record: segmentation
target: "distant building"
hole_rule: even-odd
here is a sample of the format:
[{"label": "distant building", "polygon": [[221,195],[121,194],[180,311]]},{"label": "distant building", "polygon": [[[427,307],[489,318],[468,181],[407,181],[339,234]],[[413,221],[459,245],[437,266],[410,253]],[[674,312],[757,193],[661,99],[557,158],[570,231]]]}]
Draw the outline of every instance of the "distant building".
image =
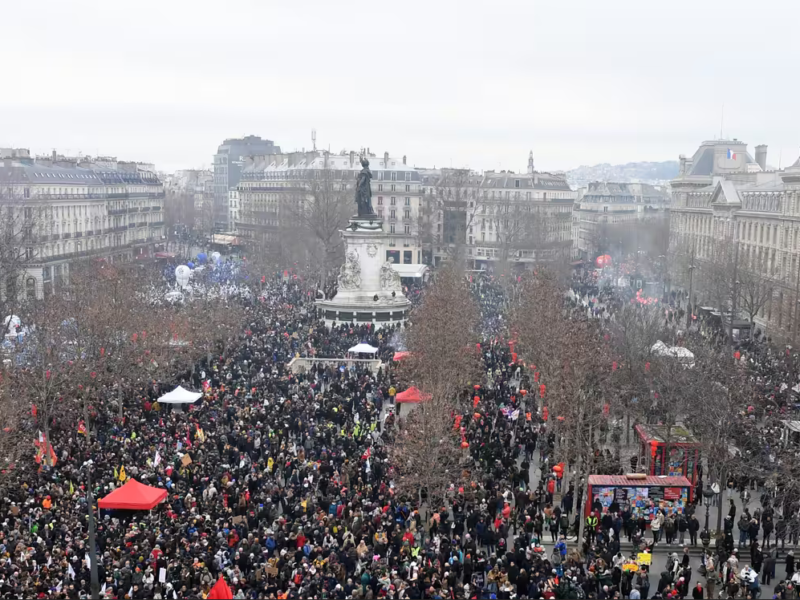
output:
[{"label": "distant building", "polygon": [[192,227],[205,234],[209,234],[213,231],[214,223],[214,209],[213,205],[214,197],[214,176],[212,170],[187,169],[177,171],[165,177],[164,184],[168,203],[188,201],[190,205],[180,204],[181,209],[185,213],[176,215],[179,221],[170,225],[179,223]]},{"label": "distant building", "polygon": [[433,261],[436,265],[464,247],[464,258],[476,269],[487,269],[499,262],[509,262],[521,268],[534,263],[569,257],[572,237],[571,218],[573,204],[577,195],[569,186],[563,174],[535,171],[532,152],[528,158],[528,167],[525,173],[487,171],[481,174],[473,171],[448,169],[423,171],[426,207],[425,211],[430,217]]},{"label": "distant building", "polygon": [[609,249],[602,246],[603,229],[610,225],[630,224],[650,219],[665,217],[669,208],[670,195],[664,188],[644,183],[593,182],[584,190],[575,204],[572,216],[573,259],[593,260],[599,252],[606,253]]},{"label": "distant building", "polygon": [[[285,244],[293,241],[310,242],[310,240],[286,240],[292,230],[309,230],[309,223],[299,223],[298,208],[301,203],[314,199],[313,188],[316,182],[326,181],[329,188],[316,193],[317,200],[328,206],[317,210],[306,207],[306,219],[343,219],[341,226],[346,226],[348,217],[356,213],[354,188],[358,174],[361,170],[360,157],[356,152],[331,153],[326,150],[247,157],[237,190],[239,207],[235,227],[237,234],[243,238],[267,244]],[[389,241],[386,259],[399,264],[416,264],[422,260],[419,236],[421,185],[420,174],[406,163],[406,157],[391,157],[387,151],[383,156],[369,155],[373,207],[378,217],[383,220],[384,230],[392,236]],[[326,216],[325,210],[332,211]]]},{"label": "distant building", "polygon": [[151,164],[118,161],[114,158],[66,157],[55,154],[32,159],[26,150],[13,153],[2,152],[4,157],[0,163],[0,204],[5,212],[4,217],[11,226],[3,235],[11,236],[25,252],[24,271],[0,282],[0,292],[7,298],[10,292],[22,297],[39,298],[56,290],[68,275],[70,262],[83,259],[101,259],[111,262],[132,260],[149,256],[164,241],[163,186]]},{"label": "distant building", "polygon": [[[728,248],[731,253],[738,252],[737,268],[758,273],[769,279],[773,293],[754,320],[769,334],[776,338],[792,338],[796,334],[800,262],[800,159],[789,168],[778,170],[767,166],[767,145],[755,146],[755,159],[749,154],[745,143],[735,139],[704,141],[691,158],[680,156],[679,175],[671,182],[672,196],[670,231],[672,247],[693,253],[699,267],[693,282],[693,303],[712,301],[704,291],[703,262],[712,260],[720,248]],[[723,311],[730,310],[728,306],[713,307]],[[725,240],[731,241],[727,246],[719,243]]]},{"label": "distant building", "polygon": [[273,141],[265,139],[252,135],[241,138],[226,139],[219,147],[214,157],[213,169],[214,173],[214,226],[217,231],[229,231],[234,225],[229,221],[228,198],[228,192],[239,184],[242,166],[247,158],[260,155],[280,154],[280,147],[276,146]]}]

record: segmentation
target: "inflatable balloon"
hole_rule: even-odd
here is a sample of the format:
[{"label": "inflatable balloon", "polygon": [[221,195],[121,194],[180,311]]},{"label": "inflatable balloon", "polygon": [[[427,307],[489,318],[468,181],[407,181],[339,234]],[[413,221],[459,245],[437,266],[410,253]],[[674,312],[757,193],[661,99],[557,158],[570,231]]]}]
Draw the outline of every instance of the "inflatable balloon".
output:
[{"label": "inflatable balloon", "polygon": [[198,262],[203,263],[205,263],[207,259],[207,255],[204,253],[199,253],[197,256],[197,258]]},{"label": "inflatable balloon", "polygon": [[185,265],[181,265],[175,268],[175,274],[176,280],[179,286],[183,288],[187,286],[189,282],[191,275],[191,270],[189,266]]},{"label": "inflatable balloon", "polygon": [[188,262],[187,265],[190,269],[194,269],[195,265],[193,262]]},{"label": "inflatable balloon", "polygon": [[215,251],[211,253],[211,258],[212,262],[217,263],[221,262],[221,255],[220,253]]}]

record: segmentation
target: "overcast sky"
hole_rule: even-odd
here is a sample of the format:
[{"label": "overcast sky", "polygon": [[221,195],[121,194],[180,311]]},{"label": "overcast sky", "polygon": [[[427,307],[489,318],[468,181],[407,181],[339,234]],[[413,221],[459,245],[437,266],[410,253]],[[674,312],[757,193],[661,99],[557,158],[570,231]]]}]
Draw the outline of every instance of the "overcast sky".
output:
[{"label": "overcast sky", "polygon": [[276,141],[285,151],[311,147],[310,130],[316,128],[318,145],[335,151],[366,146],[379,154],[386,150],[418,166],[524,169],[530,148],[540,169],[568,169],[583,164],[676,159],[679,153],[692,154],[702,140],[718,137],[724,103],[724,134],[750,144],[769,143],[769,162],[777,166],[781,149],[784,166],[800,153],[800,3],[796,0],[675,0],[655,2],[639,0],[409,0],[394,2],[236,0],[232,2],[197,0],[125,1],[55,0],[3,1],[0,22],[2,81],[0,88],[0,146],[23,146],[37,152],[97,153],[150,162],[165,170],[207,166],[221,139],[253,133]]}]

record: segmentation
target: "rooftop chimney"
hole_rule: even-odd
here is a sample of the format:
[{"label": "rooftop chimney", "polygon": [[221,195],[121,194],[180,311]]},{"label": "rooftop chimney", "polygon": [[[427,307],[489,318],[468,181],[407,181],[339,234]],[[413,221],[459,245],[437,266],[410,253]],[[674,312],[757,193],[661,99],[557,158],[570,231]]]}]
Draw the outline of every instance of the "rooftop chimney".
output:
[{"label": "rooftop chimney", "polygon": [[767,152],[768,146],[766,145],[757,145],[755,148],[755,159],[763,171],[766,171]]},{"label": "rooftop chimney", "polygon": [[350,150],[349,157],[351,168],[355,163],[355,152]]},{"label": "rooftop chimney", "polygon": [[406,155],[403,155],[402,161],[405,166],[407,163],[407,159]]},{"label": "rooftop chimney", "polygon": [[388,161],[389,163],[389,154],[388,152],[384,152],[384,167],[388,167],[389,166]]},{"label": "rooftop chimney", "polygon": [[55,149],[52,152],[52,159],[53,161],[57,160],[57,153]]}]

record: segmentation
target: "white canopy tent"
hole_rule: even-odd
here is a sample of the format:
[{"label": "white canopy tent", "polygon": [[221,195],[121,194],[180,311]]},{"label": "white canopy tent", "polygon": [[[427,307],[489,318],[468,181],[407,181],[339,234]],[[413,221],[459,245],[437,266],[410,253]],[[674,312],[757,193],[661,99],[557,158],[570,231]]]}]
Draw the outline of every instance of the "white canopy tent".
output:
[{"label": "white canopy tent", "polygon": [[378,352],[378,348],[373,347],[368,344],[364,343],[360,343],[355,346],[350,348],[347,352],[354,353],[361,353],[374,354]]},{"label": "white canopy tent", "polygon": [[655,354],[661,356],[670,356],[676,358],[687,367],[692,368],[694,367],[694,354],[686,348],[678,346],[669,346],[662,341],[659,340],[652,346],[651,351]]},{"label": "white canopy tent", "polygon": [[202,393],[189,391],[180,386],[179,385],[176,389],[162,396],[158,400],[159,403],[174,404],[188,404],[197,401],[202,395]]}]

